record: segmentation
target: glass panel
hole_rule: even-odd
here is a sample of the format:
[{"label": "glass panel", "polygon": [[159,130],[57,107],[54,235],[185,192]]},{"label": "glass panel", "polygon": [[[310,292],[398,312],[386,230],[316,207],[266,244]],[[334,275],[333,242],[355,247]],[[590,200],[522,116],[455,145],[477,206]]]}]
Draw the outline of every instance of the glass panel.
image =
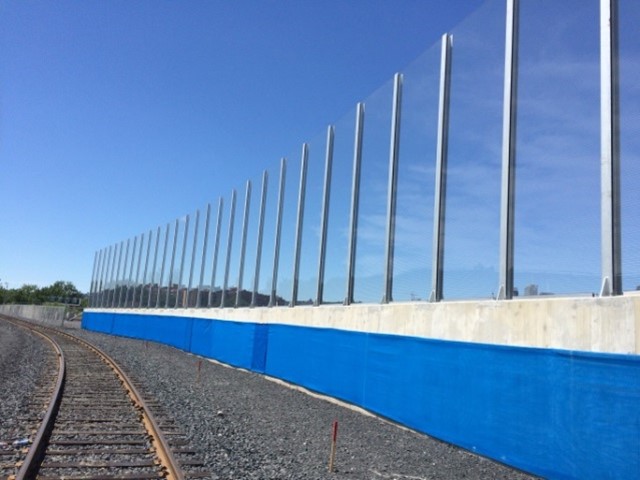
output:
[{"label": "glass panel", "polygon": [[620,54],[620,118],[621,140],[621,187],[622,257],[623,289],[627,291],[640,289],[640,190],[638,186],[640,182],[640,82],[640,31],[637,27],[640,23],[640,3],[636,0],[619,0]]},{"label": "glass panel", "polygon": [[439,87],[440,45],[439,43],[423,54],[403,71],[402,114],[401,120],[400,151],[398,170],[398,184],[393,283],[393,301],[421,300],[427,298],[430,288],[433,218],[435,161]]},{"label": "glass panel", "polygon": [[514,285],[520,294],[531,295],[598,292],[600,284],[600,95],[599,60],[599,2],[595,0],[575,2],[559,2],[551,0],[521,3],[517,144]]},{"label": "glass panel", "polygon": [[[240,283],[240,263],[238,263],[238,268],[234,273],[237,278],[236,285],[240,290],[240,294],[238,306],[249,306],[251,301],[251,296],[253,285],[253,279],[255,267],[255,246],[257,231],[259,208],[261,181],[260,177],[251,179],[251,188],[250,199],[247,222],[246,239],[242,277],[242,281]],[[238,256],[239,262],[242,255],[242,242],[245,201],[246,187],[241,199],[239,197],[237,220],[239,224],[238,237],[236,244],[238,249]],[[235,295],[233,301],[237,301]]]},{"label": "glass panel", "polygon": [[494,295],[498,281],[499,226],[501,161],[502,111],[505,22],[505,1],[494,0],[487,3],[458,26],[453,32],[450,126],[445,229],[443,295],[445,299],[476,298],[487,298]]},{"label": "glass panel", "polygon": [[[256,298],[255,306],[267,306],[269,303],[269,297],[271,288],[273,259],[276,216],[279,169],[279,164],[274,163],[268,173],[264,223],[259,270],[258,292]],[[248,244],[248,249],[252,249],[257,256],[257,236],[256,241]]]},{"label": "glass panel", "polygon": [[322,132],[314,137],[308,144],[309,148],[305,205],[301,250],[298,293],[297,304],[313,304],[316,296],[318,272],[318,262],[321,220],[326,144],[326,132]]},{"label": "glass panel", "polygon": [[277,305],[288,305],[291,299],[293,272],[293,267],[295,244],[296,225],[298,202],[298,195],[300,179],[301,155],[301,150],[297,150],[287,157],[287,166],[285,186],[284,203],[278,273],[277,294]]},{"label": "glass panel", "polygon": [[192,216],[191,221],[190,233],[186,255],[184,277],[183,283],[186,287],[181,298],[181,306],[186,308],[191,307],[195,307],[197,299],[197,290],[202,254],[202,245],[204,222],[204,213],[206,213],[206,208],[197,210]]},{"label": "glass panel", "polygon": [[[229,293],[236,281],[233,265],[237,265],[234,261],[234,255],[237,254],[237,245],[235,245],[237,239],[238,199],[238,191],[236,188],[236,197],[235,210],[233,213],[233,231],[231,235],[232,242],[229,245],[229,237],[230,233],[229,229],[232,212],[232,195],[230,194],[225,200],[224,209],[224,217],[221,226],[220,244],[218,258],[218,273],[216,277],[218,284],[214,288],[214,296],[213,307],[224,306],[232,306],[235,299],[235,289],[232,295]],[[223,306],[221,295],[225,280],[226,275],[227,286]],[[230,248],[229,266],[227,272],[227,255]],[[242,191],[239,198],[243,198]]]},{"label": "glass panel", "polygon": [[213,308],[220,306],[220,293],[224,275],[225,254],[226,248],[225,243],[227,227],[226,224],[230,213],[224,209],[229,209],[229,198],[222,198],[222,205],[219,198],[211,207],[211,224],[209,232],[209,255],[211,259],[211,263],[208,267],[209,271],[205,275],[209,274],[209,290],[207,293],[207,301],[203,304]]},{"label": "glass panel", "polygon": [[[167,305],[170,308],[175,307],[178,303],[179,292],[182,278],[180,278],[184,271],[181,271],[182,263],[182,254],[184,246],[184,234],[186,227],[186,216],[179,219],[177,224],[177,228],[172,239],[172,247],[175,251],[172,250],[170,261],[168,291],[169,298]],[[174,235],[177,231],[177,236]]]},{"label": "glass panel", "polygon": [[348,249],[349,224],[351,201],[351,192],[355,119],[355,109],[353,109],[335,123],[333,164],[332,169],[330,205],[328,219],[326,255],[323,297],[323,303],[342,303],[345,298]]},{"label": "glass panel", "polygon": [[361,172],[360,193],[354,289],[354,303],[377,303],[381,301],[384,285],[387,196],[389,149],[393,92],[393,82],[390,80],[364,101],[365,113]]}]

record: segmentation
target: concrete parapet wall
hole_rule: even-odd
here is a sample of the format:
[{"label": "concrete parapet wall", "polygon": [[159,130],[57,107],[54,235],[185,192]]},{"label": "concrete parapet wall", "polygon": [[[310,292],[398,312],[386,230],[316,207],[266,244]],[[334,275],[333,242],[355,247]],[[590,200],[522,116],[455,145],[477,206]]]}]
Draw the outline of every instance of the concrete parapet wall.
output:
[{"label": "concrete parapet wall", "polygon": [[54,326],[62,326],[65,319],[66,311],[66,307],[54,306],[28,305],[0,305],[0,313],[30,321],[34,321],[38,323]]},{"label": "concrete parapet wall", "polygon": [[264,324],[275,324],[336,329],[359,332],[412,336],[422,338],[501,345],[546,348],[603,353],[640,354],[640,295],[632,293],[624,296],[603,298],[595,297],[541,297],[517,299],[508,301],[472,301],[429,303],[396,303],[383,305],[357,304],[348,306],[334,305],[261,308],[189,309],[94,309],[89,311],[163,315],[209,319],[217,319]]}]

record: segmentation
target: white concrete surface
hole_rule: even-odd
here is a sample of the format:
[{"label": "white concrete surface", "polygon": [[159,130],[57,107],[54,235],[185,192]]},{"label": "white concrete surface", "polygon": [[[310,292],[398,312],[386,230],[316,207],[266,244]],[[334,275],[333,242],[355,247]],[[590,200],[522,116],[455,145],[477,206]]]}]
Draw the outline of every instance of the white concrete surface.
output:
[{"label": "white concrete surface", "polygon": [[622,354],[640,354],[640,294],[630,293],[617,297],[531,297],[505,301],[492,300],[431,303],[395,303],[386,305],[360,304],[348,306],[334,305],[261,308],[189,309],[92,309],[88,311],[179,316],[199,318],[331,328],[365,332],[403,335],[435,339],[505,345],[548,348]]}]

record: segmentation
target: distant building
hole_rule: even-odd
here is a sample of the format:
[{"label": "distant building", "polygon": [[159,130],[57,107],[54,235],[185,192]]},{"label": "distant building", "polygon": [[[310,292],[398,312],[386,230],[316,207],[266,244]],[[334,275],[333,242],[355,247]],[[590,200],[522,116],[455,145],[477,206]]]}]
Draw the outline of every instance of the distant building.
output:
[{"label": "distant building", "polygon": [[524,296],[536,296],[539,294],[538,285],[536,284],[530,284],[525,287],[524,292]]}]

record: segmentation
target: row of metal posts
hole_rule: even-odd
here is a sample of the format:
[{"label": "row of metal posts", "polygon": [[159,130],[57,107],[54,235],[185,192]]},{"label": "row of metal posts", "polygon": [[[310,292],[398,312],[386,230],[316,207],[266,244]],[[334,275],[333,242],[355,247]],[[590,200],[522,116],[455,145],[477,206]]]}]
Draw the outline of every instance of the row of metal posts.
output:
[{"label": "row of metal posts", "polygon": [[[620,251],[619,105],[617,0],[600,0],[601,88],[601,175],[602,295],[617,295],[622,293]],[[161,228],[157,229],[147,302],[143,302],[153,231],[148,232],[144,272],[140,283],[141,256],[144,234],[134,238],[129,275],[125,278],[129,253],[130,239],[95,253],[90,297],[92,307],[160,307],[170,224],[166,225],[160,274],[157,284],[155,277]],[[513,280],[515,192],[519,0],[507,0],[506,19],[500,240],[499,299],[510,299],[513,295]],[[430,301],[437,302],[443,298],[443,279],[446,185],[452,45],[452,35],[444,34],[441,41],[441,55],[435,179],[432,272]],[[223,284],[219,304],[213,305],[223,209],[222,197],[218,202],[211,280],[206,305],[200,300],[203,289],[211,206],[207,206],[202,246],[201,265],[195,307],[239,306],[243,281],[251,188],[248,180],[245,195],[237,290],[234,304],[225,300],[229,279],[235,215],[236,191],[232,190]],[[402,89],[402,74],[395,74],[394,85],[389,161],[384,288],[381,303],[392,302],[393,267]],[[344,305],[353,303],[360,191],[360,177],[365,111],[364,103],[358,103],[356,111],[346,283]],[[316,305],[323,303],[323,293],[333,154],[334,126],[329,126],[327,130],[319,247]],[[308,156],[308,145],[303,143],[294,246],[293,279],[290,306],[295,306],[297,301]],[[277,305],[277,285],[287,160],[282,158],[280,167],[271,286],[269,306]],[[265,170],[262,179],[254,280],[250,305],[256,307],[260,274],[268,176]],[[176,250],[179,220],[175,224],[168,284],[164,307],[178,307],[189,231],[189,214],[185,223],[176,299],[173,305],[169,305]],[[189,279],[182,307],[189,306],[195,262],[200,213],[198,209],[196,216]],[[138,248],[137,265],[134,279],[133,268],[136,247]],[[120,271],[123,248],[125,252],[122,277]],[[155,302],[151,295],[157,285]],[[137,288],[141,290],[136,302]]]}]

